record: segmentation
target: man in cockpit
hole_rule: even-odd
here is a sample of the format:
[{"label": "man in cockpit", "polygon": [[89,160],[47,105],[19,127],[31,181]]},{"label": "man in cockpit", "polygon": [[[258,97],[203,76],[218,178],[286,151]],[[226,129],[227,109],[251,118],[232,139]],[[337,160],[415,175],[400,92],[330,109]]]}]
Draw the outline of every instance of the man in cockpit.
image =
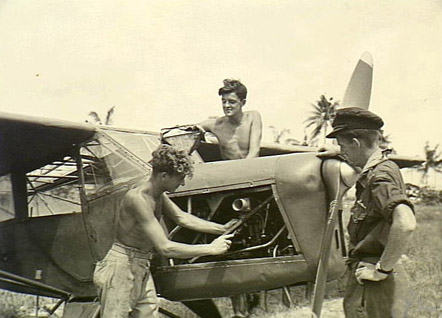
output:
[{"label": "man in cockpit", "polygon": [[[218,90],[218,94],[221,98],[224,114],[225,116],[219,117],[215,119],[209,119],[198,124],[197,126],[204,131],[208,131],[214,134],[217,138],[222,159],[228,160],[254,158],[259,156],[262,133],[262,123],[260,114],[256,111],[249,111],[243,112],[243,107],[246,103],[247,91],[247,87],[238,80],[230,79],[225,79],[222,87]],[[240,318],[249,316],[249,308],[254,306],[251,304],[258,302],[259,296],[258,294],[231,296],[234,318]]]},{"label": "man in cockpit", "polygon": [[224,112],[224,116],[213,119],[209,119],[198,124],[199,127],[214,134],[218,140],[222,159],[227,160],[259,157],[260,145],[262,134],[262,124],[260,114],[256,111],[249,111],[243,112],[243,107],[246,103],[247,89],[239,80],[226,79],[223,81],[224,86],[219,89],[218,93],[221,97]]},{"label": "man in cockpit", "polygon": [[152,174],[148,180],[127,192],[123,198],[116,227],[116,238],[114,243],[104,259],[97,263],[94,274],[94,282],[98,290],[101,308],[101,318],[142,317],[157,317],[158,307],[158,301],[154,284],[150,271],[150,260],[154,249],[161,254],[169,258],[188,258],[207,255],[218,255],[224,253],[230,248],[232,235],[222,235],[209,244],[191,245],[170,241],[159,223],[163,213],[178,225],[197,231],[214,234],[221,234],[227,231],[236,221],[231,221],[225,224],[219,224],[201,219],[183,211],[169,199],[165,192],[172,192],[185,183],[184,178],[192,173],[192,164],[185,151],[180,151],[168,145],[162,145],[152,153]]}]

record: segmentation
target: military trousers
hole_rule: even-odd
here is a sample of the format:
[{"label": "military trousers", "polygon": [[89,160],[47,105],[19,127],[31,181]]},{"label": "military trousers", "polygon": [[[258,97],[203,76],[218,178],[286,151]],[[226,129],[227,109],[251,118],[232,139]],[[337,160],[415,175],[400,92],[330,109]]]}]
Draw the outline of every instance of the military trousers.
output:
[{"label": "military trousers", "polygon": [[103,260],[97,263],[94,273],[94,283],[97,288],[100,302],[100,310],[101,318],[142,318],[158,317],[158,313],[159,305],[153,280],[150,271],[150,253],[139,253],[134,249],[121,244],[115,243],[109,251]]},{"label": "military trousers", "polygon": [[344,310],[346,318],[400,318],[407,317],[407,310],[409,306],[408,295],[408,280],[407,275],[402,264],[398,263],[395,267],[394,271],[384,280],[375,282],[373,281],[363,280],[364,284],[359,284],[356,279],[355,274],[358,262],[352,262],[349,266],[346,288],[344,298]]}]

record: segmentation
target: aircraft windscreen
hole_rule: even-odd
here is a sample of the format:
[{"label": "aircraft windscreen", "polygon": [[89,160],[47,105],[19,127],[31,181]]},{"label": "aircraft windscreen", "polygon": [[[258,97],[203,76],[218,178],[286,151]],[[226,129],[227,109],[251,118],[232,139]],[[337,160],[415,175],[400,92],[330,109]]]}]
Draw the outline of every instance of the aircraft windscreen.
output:
[{"label": "aircraft windscreen", "polygon": [[134,155],[145,162],[149,162],[152,158],[151,153],[160,145],[160,140],[158,134],[128,132],[124,131],[109,130],[105,130],[105,133],[112,138],[122,146],[128,150]]},{"label": "aircraft windscreen", "polygon": [[154,134],[112,130],[108,128],[100,131],[98,138],[84,145],[81,150],[81,155],[83,162],[83,167],[85,178],[85,190],[88,195],[110,190],[114,187],[126,184],[132,180],[142,177],[150,173],[151,169],[149,163],[152,151],[159,145],[159,140],[158,135]]},{"label": "aircraft windscreen", "polygon": [[[81,149],[81,154],[84,161],[87,158],[90,162],[84,162],[85,186],[86,194],[90,195],[104,191],[111,191],[113,187],[119,187],[137,179],[150,175],[151,171],[151,167],[149,163],[152,157],[152,153],[160,144],[160,135],[156,133],[143,132],[117,129],[106,127],[99,131],[97,138],[87,144]],[[193,162],[197,163],[202,162],[201,158],[195,151],[191,155]]]}]

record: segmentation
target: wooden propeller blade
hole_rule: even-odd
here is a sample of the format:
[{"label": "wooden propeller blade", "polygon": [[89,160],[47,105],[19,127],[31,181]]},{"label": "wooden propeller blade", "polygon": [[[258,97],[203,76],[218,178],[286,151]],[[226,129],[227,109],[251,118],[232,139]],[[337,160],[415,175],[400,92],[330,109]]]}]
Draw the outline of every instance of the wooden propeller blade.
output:
[{"label": "wooden propeller blade", "polygon": [[327,221],[322,241],[321,246],[313,296],[312,311],[314,315],[313,317],[320,317],[324,298],[327,278],[328,267],[334,230],[335,230],[338,219],[339,211],[344,194],[350,189],[356,180],[357,174],[351,167],[339,161],[331,160],[327,160],[323,163],[322,172],[324,177],[324,181],[331,201],[327,217]]},{"label": "wooden propeller blade", "polygon": [[341,104],[341,108],[348,107],[359,107],[365,109],[369,108],[372,87],[373,67],[373,60],[371,54],[365,51],[358,62],[348,85]]}]

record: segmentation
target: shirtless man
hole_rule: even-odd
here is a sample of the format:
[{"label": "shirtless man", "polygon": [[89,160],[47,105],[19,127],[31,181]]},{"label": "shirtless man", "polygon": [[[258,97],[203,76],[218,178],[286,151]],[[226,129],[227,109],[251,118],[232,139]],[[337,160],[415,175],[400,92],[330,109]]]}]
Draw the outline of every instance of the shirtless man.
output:
[{"label": "shirtless man", "polygon": [[98,262],[94,274],[94,282],[97,288],[100,301],[102,318],[143,317],[157,317],[158,303],[154,283],[149,269],[151,256],[154,249],[162,255],[171,258],[188,258],[207,255],[218,255],[225,252],[230,248],[232,235],[225,235],[219,237],[209,244],[188,245],[169,240],[160,223],[160,219],[163,213],[177,224],[192,230],[214,234],[222,234],[237,221],[231,221],[224,225],[204,220],[183,211],[168,198],[165,192],[172,192],[182,185],[186,176],[192,174],[192,165],[186,153],[167,145],[161,145],[152,155],[152,174],[147,182],[128,191],[122,201],[116,228],[116,237],[115,242],[103,260]]},{"label": "shirtless man", "polygon": [[[223,82],[224,86],[219,89],[218,93],[222,98],[223,109],[225,116],[214,119],[207,120],[197,125],[204,131],[210,131],[217,137],[222,159],[227,160],[253,158],[259,156],[261,138],[262,136],[262,124],[260,114],[256,111],[251,111],[243,112],[242,107],[246,104],[247,88],[239,80],[225,79]],[[240,318],[249,316],[249,298],[257,299],[258,295],[251,295],[242,294],[231,297],[232,305],[234,313],[234,318]]]},{"label": "shirtless man", "polygon": [[223,87],[219,89],[218,93],[222,98],[223,109],[225,116],[214,119],[209,119],[203,122],[198,125],[205,131],[210,131],[217,137],[220,147],[221,157],[225,160],[239,159],[259,157],[260,145],[262,134],[262,124],[260,114],[256,111],[251,111],[243,112],[242,107],[246,104],[247,89],[240,81],[236,80],[226,79]]}]

